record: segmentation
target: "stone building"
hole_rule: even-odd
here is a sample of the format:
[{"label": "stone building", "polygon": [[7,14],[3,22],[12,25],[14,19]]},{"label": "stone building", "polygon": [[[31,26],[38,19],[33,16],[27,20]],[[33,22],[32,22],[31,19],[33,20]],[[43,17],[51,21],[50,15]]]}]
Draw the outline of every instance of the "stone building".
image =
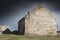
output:
[{"label": "stone building", "polygon": [[26,34],[31,34],[44,35],[57,35],[56,20],[56,18],[50,13],[48,9],[43,6],[38,6],[38,7],[29,12],[28,13],[27,15],[20,20],[18,22],[18,30],[19,34],[23,34],[21,35]]},{"label": "stone building", "polygon": [[7,25],[0,25],[0,34],[3,34],[1,33],[7,29]]}]

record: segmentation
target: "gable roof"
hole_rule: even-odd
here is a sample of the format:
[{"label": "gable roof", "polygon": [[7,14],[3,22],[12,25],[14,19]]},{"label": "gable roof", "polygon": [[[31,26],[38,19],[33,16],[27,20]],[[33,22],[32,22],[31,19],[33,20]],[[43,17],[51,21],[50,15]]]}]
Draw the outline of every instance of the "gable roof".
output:
[{"label": "gable roof", "polygon": [[48,14],[55,18],[51,13],[46,7],[46,5],[45,7],[42,3],[41,5],[39,5],[31,11],[27,11],[29,12],[18,21],[19,22],[20,21],[28,15],[29,13],[34,11],[38,9],[40,11],[42,9],[46,10],[50,13]]}]

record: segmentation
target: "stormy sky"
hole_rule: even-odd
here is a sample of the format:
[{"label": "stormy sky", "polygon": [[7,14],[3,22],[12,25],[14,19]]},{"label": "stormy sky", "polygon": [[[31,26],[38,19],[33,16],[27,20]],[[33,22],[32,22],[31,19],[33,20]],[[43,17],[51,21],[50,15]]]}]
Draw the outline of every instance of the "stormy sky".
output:
[{"label": "stormy sky", "polygon": [[44,4],[48,9],[48,11],[49,9],[53,16],[54,15],[56,17],[56,21],[57,25],[56,26],[59,32],[60,28],[60,1],[58,0],[0,0],[0,24],[3,25],[8,25],[11,30],[16,30],[18,27],[18,21],[28,13],[28,11],[30,11],[34,9],[36,7],[41,4]]}]

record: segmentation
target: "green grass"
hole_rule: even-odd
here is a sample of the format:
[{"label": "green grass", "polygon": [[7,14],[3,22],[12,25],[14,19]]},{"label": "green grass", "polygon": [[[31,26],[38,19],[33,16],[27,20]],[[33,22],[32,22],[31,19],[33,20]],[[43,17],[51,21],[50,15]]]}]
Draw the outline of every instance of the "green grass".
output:
[{"label": "green grass", "polygon": [[1,35],[0,36],[0,40],[60,40],[60,35],[56,36],[31,36],[19,35],[7,34],[3,34]]}]

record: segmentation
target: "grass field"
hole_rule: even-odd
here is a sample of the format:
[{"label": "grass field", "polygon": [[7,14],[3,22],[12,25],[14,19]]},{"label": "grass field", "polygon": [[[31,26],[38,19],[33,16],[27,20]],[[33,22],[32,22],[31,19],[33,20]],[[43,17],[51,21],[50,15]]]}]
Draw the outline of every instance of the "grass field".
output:
[{"label": "grass field", "polygon": [[60,35],[56,36],[24,36],[26,35],[22,36],[24,35],[19,35],[7,34],[4,34],[0,35],[0,40],[60,40]]}]

